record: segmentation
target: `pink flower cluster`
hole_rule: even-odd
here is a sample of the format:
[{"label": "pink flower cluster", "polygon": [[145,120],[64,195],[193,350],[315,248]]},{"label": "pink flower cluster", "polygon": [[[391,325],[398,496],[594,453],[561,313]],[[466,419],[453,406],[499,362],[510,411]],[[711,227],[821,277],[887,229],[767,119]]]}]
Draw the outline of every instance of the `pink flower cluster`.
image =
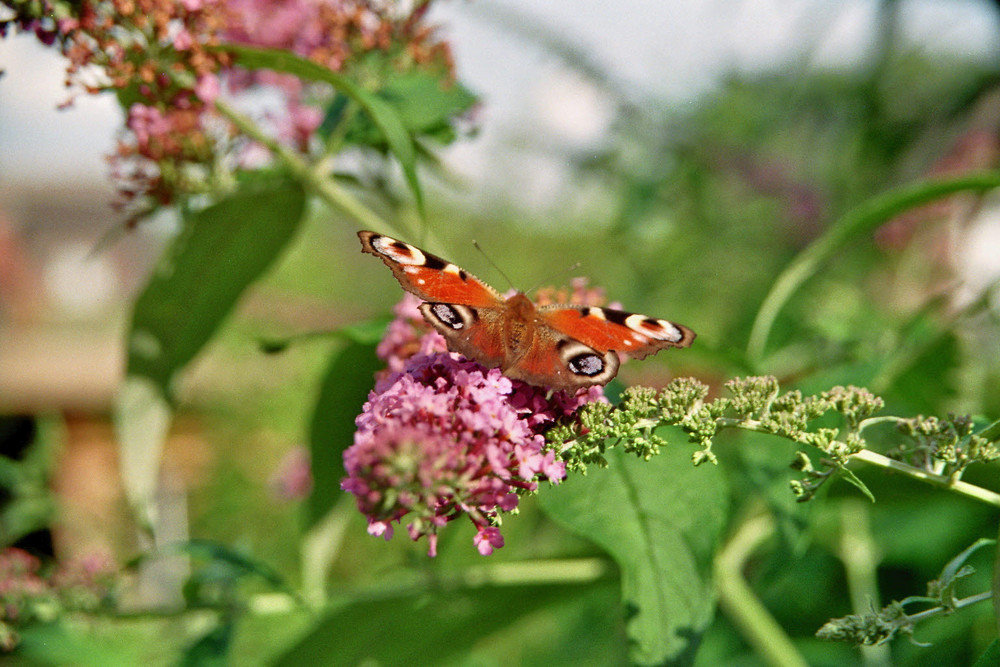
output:
[{"label": "pink flower cluster", "polygon": [[58,47],[67,60],[67,87],[92,94],[113,89],[126,107],[127,121],[115,154],[110,157],[114,177],[119,181],[120,206],[136,209],[136,220],[160,205],[171,205],[179,194],[209,191],[218,185],[213,179],[231,182],[227,169],[259,166],[264,147],[240,135],[213,107],[223,90],[232,96],[251,88],[266,95],[255,94],[248,104],[259,113],[261,100],[281,98],[275,111],[264,110],[265,126],[280,142],[305,152],[316,146],[313,138],[332,94],[324,87],[307,85],[293,76],[241,70],[222,46],[231,43],[287,50],[336,71],[347,71],[351,66],[366,63],[366,78],[378,80],[372,63],[391,71],[421,68],[451,76],[452,64],[449,47],[424,20],[431,3],[390,3],[361,0],[114,0],[108,2],[49,0],[28,3],[0,0],[9,17],[0,12],[0,37],[13,30],[34,32],[44,43]]},{"label": "pink flower cluster", "polygon": [[97,608],[110,589],[115,570],[109,559],[98,556],[62,564],[49,575],[43,576],[41,563],[38,558],[20,549],[8,548],[0,551],[0,652],[12,651],[20,641],[18,629],[30,623],[42,620],[51,622],[53,613],[63,610],[91,610]]},{"label": "pink flower cluster", "polygon": [[410,538],[429,537],[429,555],[436,555],[437,532],[445,524],[464,515],[477,527],[474,543],[481,554],[488,555],[504,544],[498,527],[501,513],[515,509],[521,494],[535,492],[539,481],[560,482],[565,476],[565,466],[545,444],[543,432],[560,419],[569,418],[582,404],[604,398],[599,386],[573,394],[549,391],[504,377],[498,369],[488,369],[445,350],[444,340],[437,332],[417,333],[427,329],[415,308],[417,300],[408,294],[396,310],[397,315],[379,349],[379,355],[389,363],[389,373],[380,379],[359,417],[353,445],[343,454],[347,476],[341,487],[356,496],[359,509],[369,520],[369,533],[391,539],[394,523],[406,520]]}]

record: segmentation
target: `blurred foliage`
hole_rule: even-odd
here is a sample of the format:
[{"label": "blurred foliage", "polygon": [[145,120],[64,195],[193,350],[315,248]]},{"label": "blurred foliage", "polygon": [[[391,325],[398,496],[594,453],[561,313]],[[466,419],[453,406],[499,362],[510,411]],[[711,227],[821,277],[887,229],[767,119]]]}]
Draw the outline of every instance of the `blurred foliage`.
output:
[{"label": "blurred foliage", "polygon": [[[213,445],[213,471],[191,492],[192,534],[218,544],[190,576],[188,608],[136,618],[60,621],[27,630],[17,659],[26,664],[99,664],[100,657],[128,664],[281,664],[562,664],[668,660],[662,664],[766,664],[731,617],[717,611],[706,568],[715,550],[757,514],[772,516],[773,528],[742,561],[746,582],[809,665],[973,664],[997,638],[997,615],[985,603],[917,625],[914,636],[929,647],[898,639],[871,652],[814,638],[826,621],[920,594],[958,552],[997,531],[997,509],[872,468],[852,468],[878,501],[871,505],[849,484],[827,484],[811,503],[797,503],[788,488],[796,445],[768,435],[727,431],[714,442],[719,468],[691,468],[685,439],[665,431],[669,446],[651,466],[629,461],[542,492],[503,527],[507,545],[485,561],[471,547],[471,528],[456,525],[443,532],[434,561],[400,535],[388,543],[366,536],[364,521],[340,495],[340,451],[349,444],[356,409],[371,388],[371,340],[348,334],[291,343],[278,355],[262,355],[254,341],[313,329],[316,311],[331,328],[384,313],[401,294],[380,265],[360,256],[351,218],[305,211],[301,189],[286,184],[264,196],[250,186],[189,217],[171,252],[191,272],[156,274],[136,304],[135,319],[180,346],[164,364],[143,366],[143,346],[131,348],[130,366],[170,391],[180,414],[198,414]],[[996,205],[973,188],[943,206],[923,206],[873,228],[856,226],[784,303],[758,356],[749,352],[752,326],[781,272],[858,207],[929,176],[996,169],[1000,157],[989,149],[1000,133],[996,66],[899,50],[890,43],[869,65],[834,72],[805,67],[733,76],[696,102],[681,106],[656,97],[621,104],[609,133],[591,151],[553,144],[532,147],[560,160],[571,172],[565,192],[549,210],[524,213],[513,204],[468,210],[427,197],[428,220],[456,222],[433,225],[436,242],[453,249],[448,258],[473,271],[482,264],[465,243],[476,237],[502,267],[527,286],[574,261],[628,309],[685,322],[700,334],[694,348],[624,366],[625,383],[663,386],[674,376],[693,375],[717,390],[732,375],[767,372],[808,394],[851,383],[878,392],[892,415],[971,413],[983,423],[1000,415],[1000,328],[995,293],[960,299],[961,257],[954,240]],[[327,110],[324,135],[396,155],[412,196],[426,195],[415,183],[417,156],[429,157],[422,139],[450,141],[455,136],[446,120],[473,102],[463,87],[442,92],[420,77],[399,77],[374,94],[334,81],[342,93]],[[309,442],[312,452],[313,491],[302,501],[276,501],[270,475],[289,448]],[[983,549],[958,585],[965,593],[990,590],[993,564]],[[1000,492],[995,463],[970,471],[964,480]],[[382,189],[387,210],[401,197],[387,176],[365,184]],[[535,584],[517,577],[532,563],[552,566]],[[657,633],[663,628],[656,656],[629,650]],[[692,569],[673,582],[663,566],[688,558]],[[619,516],[620,503],[600,504],[604,494],[626,496],[633,515]],[[215,262],[234,268],[230,283],[213,282]],[[577,536],[584,501],[596,529]],[[605,565],[577,578],[572,566],[591,559]],[[4,462],[4,482],[32,479]],[[283,69],[320,77],[306,64],[290,60]],[[639,525],[626,539],[614,533],[618,521]],[[868,566],[851,563],[862,547],[871,551]],[[660,598],[657,619],[647,617],[649,597]],[[196,234],[214,235],[204,246],[185,246]],[[593,78],[594,85],[617,96],[610,79]],[[894,437],[872,433],[871,442],[891,447]],[[562,206],[587,189],[586,204]]]}]

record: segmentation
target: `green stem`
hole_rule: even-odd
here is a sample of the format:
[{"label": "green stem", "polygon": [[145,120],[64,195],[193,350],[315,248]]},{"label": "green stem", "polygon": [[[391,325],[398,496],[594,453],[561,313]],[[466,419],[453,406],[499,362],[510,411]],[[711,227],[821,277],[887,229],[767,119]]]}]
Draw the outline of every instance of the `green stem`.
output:
[{"label": "green stem", "polygon": [[862,461],[869,464],[899,472],[913,478],[935,486],[953,491],[960,494],[1000,508],[1000,494],[959,480],[955,480],[948,476],[936,474],[887,457],[869,450],[864,449],[851,455],[851,459]]},{"label": "green stem", "polygon": [[459,576],[463,585],[472,588],[490,585],[522,585],[559,583],[564,584],[596,581],[610,574],[610,567],[606,560],[598,558],[579,558],[575,559],[554,559],[472,566],[464,569]]},{"label": "green stem", "polygon": [[789,264],[777,278],[758,311],[749,336],[747,348],[748,357],[756,364],[761,363],[768,338],[778,315],[793,294],[850,240],[869,233],[884,222],[904,211],[924,203],[961,191],[983,191],[1000,186],[1000,172],[984,172],[951,179],[927,181],[898,188],[871,199],[851,210],[839,219]]},{"label": "green stem", "polygon": [[757,597],[742,575],[743,567],[754,550],[773,534],[775,527],[771,516],[761,515],[744,522],[737,532],[717,555],[714,562],[714,570],[720,606],[744,637],[767,662],[775,667],[807,667],[807,663],[784,631]]},{"label": "green stem", "polygon": [[934,617],[949,614],[957,610],[992,598],[992,591],[987,591],[978,593],[956,601],[953,607],[947,607],[939,606],[911,615],[907,615],[906,620],[913,623],[917,623]]},{"label": "green stem", "polygon": [[[849,457],[869,464],[899,472],[918,480],[986,503],[1000,508],[1000,494],[969,483],[954,479],[950,476],[938,474],[892,459],[863,448]],[[751,431],[778,435],[757,420],[742,420],[731,418],[718,418],[716,422],[719,428],[728,427],[740,428]],[[859,430],[880,422],[900,421],[898,417],[878,417],[865,420],[859,425]]]},{"label": "green stem", "polygon": [[216,109],[233,123],[241,132],[264,145],[308,188],[334,208],[338,209],[355,219],[364,227],[385,233],[392,228],[386,221],[347,191],[340,187],[331,179],[312,168],[310,164],[297,153],[284,146],[268,135],[252,120],[239,112],[222,99],[216,99],[215,104]]},{"label": "green stem", "polygon": [[[841,528],[837,554],[843,564],[853,613],[862,616],[872,608],[881,607],[877,575],[877,569],[881,558],[877,544],[873,538],[870,521],[869,504],[852,498],[844,501],[841,505],[839,515]],[[862,660],[865,665],[876,667],[891,665],[891,654],[887,645],[861,646]]]}]

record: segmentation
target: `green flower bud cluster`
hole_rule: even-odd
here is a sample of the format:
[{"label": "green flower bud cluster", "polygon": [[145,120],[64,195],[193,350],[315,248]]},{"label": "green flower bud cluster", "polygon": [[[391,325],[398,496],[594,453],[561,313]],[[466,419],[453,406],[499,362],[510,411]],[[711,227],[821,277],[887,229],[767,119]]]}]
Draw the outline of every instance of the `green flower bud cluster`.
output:
[{"label": "green flower bud cluster", "polygon": [[[593,402],[580,409],[577,421],[551,429],[545,436],[569,469],[584,472],[591,463],[604,467],[607,448],[616,446],[645,460],[655,455],[666,443],[661,427],[679,427],[698,448],[692,455],[693,464],[718,463],[711,446],[721,429],[734,428],[775,435],[821,451],[817,461],[804,451],[798,451],[791,467],[803,475],[789,484],[800,502],[812,499],[827,480],[837,476],[852,484],[873,500],[872,494],[847,465],[855,458],[904,472],[931,483],[942,483],[942,475],[956,482],[965,468],[972,463],[986,463],[1000,458],[1000,427],[994,426],[974,434],[971,418],[950,416],[946,419],[922,416],[911,419],[875,416],[884,406],[884,401],[864,388],[839,385],[817,395],[803,395],[798,389],[782,393],[776,378],[769,376],[734,378],[723,385],[730,395],[707,400],[710,387],[692,378],[678,378],[660,390],[644,387],[626,388],[618,405]],[[911,442],[886,456],[870,453],[864,433],[867,428],[882,423],[893,423]],[[813,422],[832,414],[839,415],[841,427],[819,426]]]}]

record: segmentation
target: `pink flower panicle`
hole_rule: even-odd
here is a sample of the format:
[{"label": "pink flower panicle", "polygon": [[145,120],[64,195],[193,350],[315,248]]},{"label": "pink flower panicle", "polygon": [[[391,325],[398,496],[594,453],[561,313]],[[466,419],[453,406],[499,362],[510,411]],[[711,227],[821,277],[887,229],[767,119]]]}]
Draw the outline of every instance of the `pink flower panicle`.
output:
[{"label": "pink flower panicle", "polygon": [[601,387],[592,387],[575,393],[555,392],[504,377],[498,368],[489,369],[446,350],[444,338],[427,327],[416,308],[420,301],[408,293],[395,309],[396,317],[377,351],[390,367],[380,378],[357,420],[354,444],[343,454],[347,475],[341,487],[356,496],[359,510],[369,519],[369,534],[391,539],[394,523],[406,522],[410,539],[429,538],[429,555],[435,555],[438,529],[455,519],[466,515],[478,530],[473,542],[483,556],[504,545],[499,528],[501,514],[516,509],[520,495],[536,491],[540,480],[558,484],[565,476],[565,465],[546,444],[542,434],[556,422],[570,417],[582,404],[604,399]]},{"label": "pink flower panicle", "polygon": [[107,596],[112,586],[115,569],[109,558],[97,556],[62,563],[48,574],[43,574],[41,560],[18,548],[6,548],[0,552],[0,653],[13,651],[20,641],[18,629],[40,620],[51,622],[52,613],[61,610],[95,610]]},{"label": "pink flower panicle", "polygon": [[330,100],[326,87],[304,84],[294,76],[239,70],[230,54],[217,48],[226,42],[285,49],[337,71],[371,60],[372,51],[390,72],[418,67],[453,76],[450,48],[423,20],[430,2],[409,5],[366,0],[113,0],[106,2],[59,0],[32,2],[3,2],[13,15],[0,21],[0,38],[11,29],[34,32],[44,44],[56,46],[68,60],[66,84],[74,94],[114,91],[127,107],[126,123],[116,151],[109,159],[119,192],[118,207],[135,209],[131,223],[158,206],[172,204],[178,195],[212,191],[215,179],[230,183],[228,170],[249,164],[240,156],[261,154],[213,109],[225,82],[231,95],[253,86],[277,90],[285,102],[279,111],[263,114],[280,141],[305,152],[323,117],[318,103]]}]

